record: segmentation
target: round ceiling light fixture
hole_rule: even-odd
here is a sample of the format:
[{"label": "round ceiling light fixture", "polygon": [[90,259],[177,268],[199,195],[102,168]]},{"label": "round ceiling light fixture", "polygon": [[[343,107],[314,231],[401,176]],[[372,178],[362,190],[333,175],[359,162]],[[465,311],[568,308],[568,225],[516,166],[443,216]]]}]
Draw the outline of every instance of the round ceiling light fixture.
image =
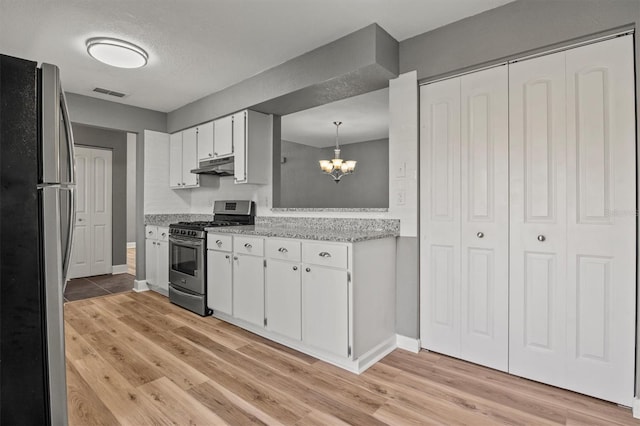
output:
[{"label": "round ceiling light fixture", "polygon": [[103,37],[97,37],[86,40],[87,51],[90,56],[99,61],[112,66],[122,68],[139,68],[147,65],[148,56],[147,52],[141,48],[131,43],[118,39]]}]

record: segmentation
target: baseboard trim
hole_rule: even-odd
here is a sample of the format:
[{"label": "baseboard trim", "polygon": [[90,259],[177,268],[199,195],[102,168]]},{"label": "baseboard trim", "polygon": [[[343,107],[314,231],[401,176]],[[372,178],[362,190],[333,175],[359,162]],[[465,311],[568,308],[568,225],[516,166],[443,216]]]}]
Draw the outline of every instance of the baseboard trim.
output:
[{"label": "baseboard trim", "polygon": [[128,266],[125,264],[121,265],[113,265],[112,268],[112,273],[113,275],[127,273],[128,271]]},{"label": "baseboard trim", "polygon": [[420,340],[418,339],[405,336],[397,334],[396,337],[396,343],[398,348],[406,350],[417,354],[420,350]]},{"label": "baseboard trim", "polygon": [[640,399],[636,397],[633,400],[632,411],[633,417],[637,419],[640,419]]},{"label": "baseboard trim", "polygon": [[127,246],[128,250],[130,248],[136,248],[136,242],[127,242]]},{"label": "baseboard trim", "polygon": [[134,280],[134,284],[133,291],[138,292],[143,292],[151,290],[147,284],[146,280]]}]

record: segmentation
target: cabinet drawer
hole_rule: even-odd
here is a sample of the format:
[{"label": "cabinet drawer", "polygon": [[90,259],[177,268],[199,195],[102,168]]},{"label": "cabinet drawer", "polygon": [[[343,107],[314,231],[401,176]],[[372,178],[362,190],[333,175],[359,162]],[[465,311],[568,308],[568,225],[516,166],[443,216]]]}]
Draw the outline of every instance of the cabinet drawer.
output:
[{"label": "cabinet drawer", "polygon": [[264,240],[261,238],[252,237],[248,237],[234,236],[234,252],[241,254],[247,254],[259,256],[264,256]]},{"label": "cabinet drawer", "polygon": [[212,250],[227,251],[229,252],[232,251],[232,235],[224,235],[208,233],[207,236],[207,248]]},{"label": "cabinet drawer", "polygon": [[157,230],[157,239],[160,241],[168,241],[169,233],[169,228],[165,227],[158,227]]},{"label": "cabinet drawer", "polygon": [[266,242],[265,253],[266,257],[277,259],[295,261],[300,261],[301,255],[301,247],[300,243],[301,242],[281,239],[267,239]]},{"label": "cabinet drawer", "polygon": [[333,245],[322,243],[302,243],[302,262],[312,264],[332,267],[337,268],[348,269],[348,264],[347,255],[348,251],[346,245]]},{"label": "cabinet drawer", "polygon": [[145,225],[145,238],[148,239],[157,239],[158,235],[158,226],[151,225],[147,225],[146,227]]}]

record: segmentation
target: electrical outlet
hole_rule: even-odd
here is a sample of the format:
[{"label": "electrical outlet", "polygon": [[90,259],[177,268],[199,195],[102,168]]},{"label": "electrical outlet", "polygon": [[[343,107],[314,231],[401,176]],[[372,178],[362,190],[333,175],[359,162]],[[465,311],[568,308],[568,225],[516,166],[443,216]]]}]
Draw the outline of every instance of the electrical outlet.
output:
[{"label": "electrical outlet", "polygon": [[401,189],[396,192],[396,205],[400,206],[401,205],[405,205],[406,201],[406,195],[405,191]]}]

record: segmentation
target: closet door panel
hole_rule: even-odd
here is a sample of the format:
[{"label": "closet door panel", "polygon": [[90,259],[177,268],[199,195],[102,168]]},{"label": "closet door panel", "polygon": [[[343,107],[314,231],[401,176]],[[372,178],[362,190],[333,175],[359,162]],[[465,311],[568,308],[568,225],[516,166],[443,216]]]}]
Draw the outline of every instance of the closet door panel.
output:
[{"label": "closet door panel", "polygon": [[508,190],[509,168],[508,149],[508,67],[501,66],[461,77],[461,344],[461,358],[504,371],[508,369],[508,256],[509,195]]},{"label": "closet door panel", "polygon": [[566,290],[566,120],[565,52],[554,54],[513,64],[509,66],[510,190],[510,256],[509,373],[560,386],[566,386],[565,364],[566,346],[565,320]]},{"label": "closet door panel", "polygon": [[460,79],[452,79],[421,87],[420,91],[421,113],[421,135],[420,139],[421,157],[421,254],[421,343],[427,349],[458,357],[460,356]]},{"label": "closet door panel", "polygon": [[632,37],[622,37],[567,51],[567,115],[568,261],[567,298],[568,388],[628,406],[632,404],[634,363],[636,278],[636,177],[634,74]]}]

